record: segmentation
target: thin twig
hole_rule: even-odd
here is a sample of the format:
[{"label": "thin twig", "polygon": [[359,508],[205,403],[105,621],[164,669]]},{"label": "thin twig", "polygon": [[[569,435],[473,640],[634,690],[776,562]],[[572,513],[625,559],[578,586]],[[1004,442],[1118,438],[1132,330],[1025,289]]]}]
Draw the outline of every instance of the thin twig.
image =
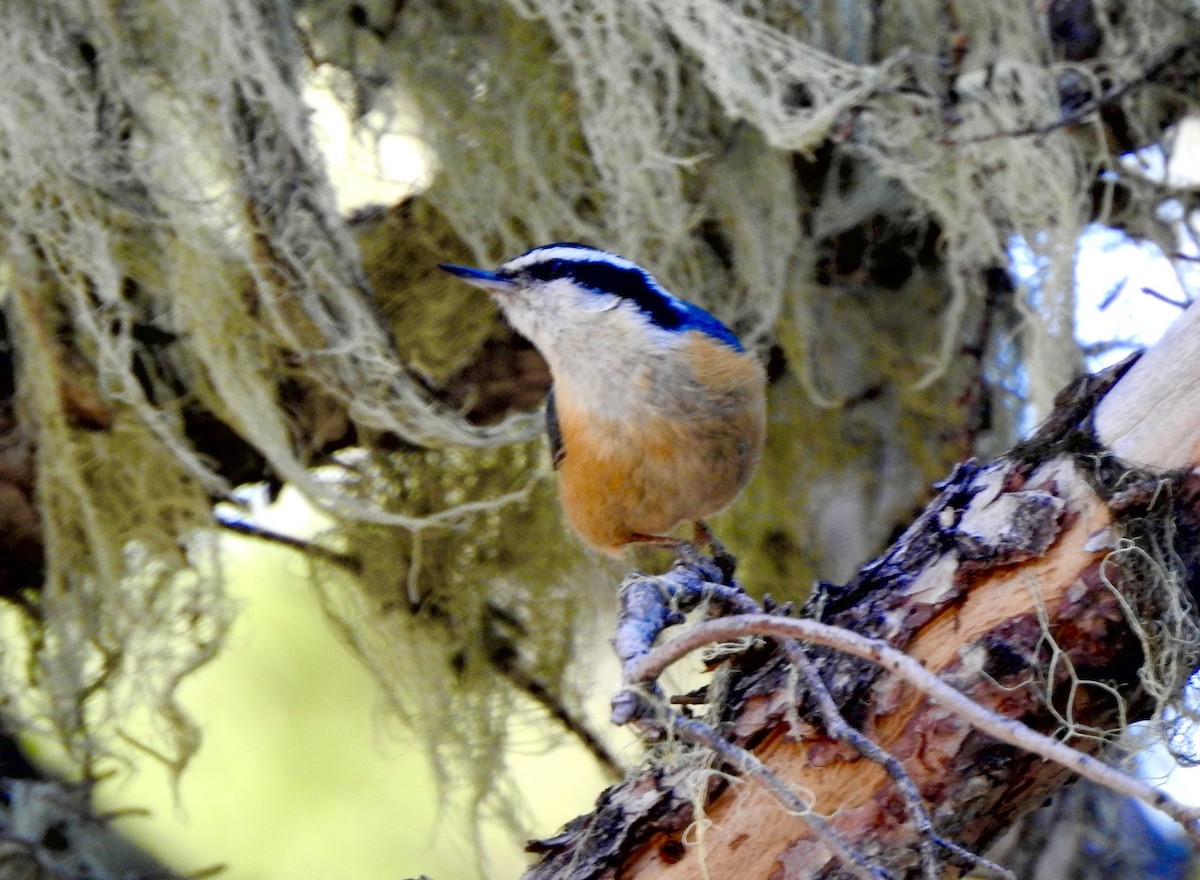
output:
[{"label": "thin twig", "polygon": [[584,721],[578,718],[541,682],[515,662],[500,662],[493,660],[495,667],[510,683],[537,703],[587,749],[612,780],[619,780],[624,774],[619,763],[607,747],[593,732]]},{"label": "thin twig", "polygon": [[813,698],[828,735],[853,747],[865,758],[884,767],[896,784],[918,834],[918,847],[926,880],[939,880],[942,872],[933,843],[935,834],[932,821],[915,784],[898,760],[868,737],[853,728],[847,723],[804,648],[797,641],[789,639],[783,643],[783,648],[793,667],[803,678],[807,693]]},{"label": "thin twig", "polygon": [[1183,310],[1190,306],[1191,300],[1177,300],[1151,288],[1143,286],[1140,289],[1143,294],[1150,296],[1176,308]]},{"label": "thin twig", "polygon": [[1097,110],[1118,100],[1134,90],[1147,84],[1166,68],[1180,59],[1197,42],[1193,40],[1176,46],[1164,54],[1162,58],[1142,71],[1137,77],[1110,87],[1094,98],[1084,102],[1071,111],[1050,122],[1039,125],[1032,124],[1012,129],[999,130],[975,136],[960,138],[943,137],[938,140],[940,144],[948,146],[961,146],[1005,138],[1018,138],[1045,135],[1059,129],[1080,123]]},{"label": "thin twig", "polygon": [[[615,721],[623,724],[641,717],[643,727],[659,733],[665,729],[661,718],[647,722],[643,714],[649,702],[646,683],[630,673],[635,660],[645,656],[664,626],[682,621],[673,607],[686,611],[709,601],[730,615],[760,614],[765,610],[738,586],[707,582],[702,571],[685,565],[662,577],[633,576],[626,581],[621,590],[621,622],[614,642],[628,681],[638,686],[636,690],[627,690],[614,697]],[[830,735],[853,746],[865,757],[882,765],[896,782],[916,826],[926,880],[935,880],[943,875],[935,847],[942,847],[960,863],[984,869],[1009,880],[1014,880],[1012,873],[938,835],[915,784],[897,759],[846,723],[818,672],[795,639],[781,640],[795,667],[802,672]],[[765,767],[754,772],[790,810],[795,807],[778,793],[787,786]],[[678,729],[677,714],[671,714],[672,724]],[[747,765],[745,757],[737,765]]]},{"label": "thin twig", "polygon": [[727,763],[761,784],[790,812],[807,822],[818,835],[857,876],[871,880],[882,880],[889,877],[886,871],[872,864],[860,854],[824,819],[812,811],[811,806],[792,790],[786,783],[751,752],[728,741],[709,726],[697,720],[675,714],[670,723],[677,734],[691,742],[708,748],[715,752]]},{"label": "thin twig", "polygon": [[1012,872],[938,835],[916,784],[897,758],[846,721],[808,654],[796,640],[788,639],[781,644],[794,668],[801,674],[808,694],[812,696],[826,729],[830,736],[851,746],[868,760],[881,765],[893,780],[903,799],[919,837],[919,847],[926,880],[938,880],[943,875],[935,847],[942,847],[967,865],[987,871],[1006,880],[1017,880]]},{"label": "thin twig", "polygon": [[1057,740],[1039,733],[1018,721],[996,714],[955,689],[928,670],[917,660],[883,642],[842,628],[810,620],[782,618],[764,614],[748,614],[698,623],[667,643],[634,660],[626,670],[627,681],[653,681],[668,667],[691,652],[710,643],[764,635],[797,639],[823,645],[872,662],[918,688],[931,699],[953,711],[973,726],[1003,742],[1044,758],[1111,790],[1137,799],[1162,811],[1181,824],[1190,837],[1200,842],[1200,809],[1183,805],[1167,794]]},{"label": "thin twig", "polygon": [[361,574],[362,568],[361,561],[354,555],[337,551],[314,542],[276,531],[241,520],[217,517],[217,523],[223,530],[286,547],[335,565],[352,574]]},{"label": "thin twig", "polygon": [[[514,662],[500,662],[493,658],[493,666],[514,686],[535,701],[571,735],[577,738],[611,778],[619,778],[623,774],[618,761],[583,721],[577,718],[540,682]],[[218,518],[218,524],[227,531],[286,547],[333,564],[354,575],[362,574],[361,560],[350,554],[342,553],[316,543],[240,520]],[[489,606],[491,614],[498,614],[497,608]]]}]

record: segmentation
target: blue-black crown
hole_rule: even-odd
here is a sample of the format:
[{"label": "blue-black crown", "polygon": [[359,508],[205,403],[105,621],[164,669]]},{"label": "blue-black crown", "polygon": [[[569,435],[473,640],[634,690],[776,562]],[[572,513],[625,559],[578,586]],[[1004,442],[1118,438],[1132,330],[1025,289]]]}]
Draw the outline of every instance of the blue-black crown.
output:
[{"label": "blue-black crown", "polygon": [[[564,278],[589,289],[618,296],[631,302],[656,325],[664,329],[679,332],[697,330],[723,342],[740,352],[744,349],[735,335],[713,315],[698,306],[675,297],[667,291],[645,270],[628,260],[581,244],[564,242],[538,247],[509,262],[522,262],[521,268],[512,274],[544,282]],[[549,251],[560,248],[570,248],[579,250],[579,256],[551,257]],[[547,258],[543,260],[524,261],[540,252],[547,252]]]}]

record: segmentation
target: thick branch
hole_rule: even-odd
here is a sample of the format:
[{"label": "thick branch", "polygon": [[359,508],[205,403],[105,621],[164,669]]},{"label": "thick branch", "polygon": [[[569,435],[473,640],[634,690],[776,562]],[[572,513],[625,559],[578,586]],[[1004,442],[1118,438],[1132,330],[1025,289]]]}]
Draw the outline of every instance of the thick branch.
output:
[{"label": "thick branch", "polygon": [[967,697],[926,668],[921,662],[877,639],[867,638],[851,631],[810,620],[794,620],[763,614],[747,614],[702,622],[641,658],[628,672],[636,679],[655,679],[671,665],[696,650],[716,642],[744,639],[749,636],[766,635],[794,639],[825,646],[869,661],[895,675],[971,724],[995,738],[1059,765],[1098,784],[1137,799],[1168,814],[1200,839],[1200,808],[1185,806],[1163,792],[1053,738],[1042,735],[1021,724],[991,711]]},{"label": "thick branch", "polygon": [[1200,310],[1193,305],[1171,324],[1163,338],[1131,367],[1127,376],[1106,395],[1096,408],[1095,425],[1099,441],[1114,454],[1128,461],[1160,469],[1195,468],[1200,461],[1200,318]]},{"label": "thick branch", "polygon": [[[827,652],[815,654],[820,674],[847,719],[900,762],[928,805],[938,834],[977,851],[1078,771],[1091,774],[1096,762],[1086,756],[1069,771],[977,730],[949,705],[963,699],[1069,743],[1080,754],[1098,752],[1107,732],[1148,714],[1153,705],[1138,677],[1147,646],[1136,618],[1156,616],[1170,604],[1170,593],[1200,581],[1192,540],[1200,531],[1200,482],[1190,470],[1200,462],[1200,311],[1193,307],[1157,348],[1137,363],[1071,386],[1043,431],[988,468],[965,464],[942,485],[942,493],[891,550],[843,588],[824,584],[806,610],[808,617],[846,627],[907,656],[904,669],[927,680],[920,689],[864,663]],[[773,793],[758,785],[710,785],[703,848],[682,843],[694,813],[680,780],[652,769],[603,794],[599,809],[539,846],[546,856],[527,876],[581,879],[615,871],[624,877],[778,878],[831,876],[845,868],[800,817],[781,809]],[[893,780],[884,769],[823,732],[818,719],[806,730],[787,721],[796,709],[786,657],[759,647],[732,655],[721,702],[710,707],[726,739],[747,749],[776,777],[811,794],[813,806],[839,838],[898,877],[921,871],[915,834]],[[1118,547],[1135,546],[1155,524],[1180,536],[1168,570],[1123,565]],[[1115,459],[1106,443],[1128,460],[1174,470],[1159,477]],[[626,667],[637,664],[638,643],[622,638]],[[947,685],[933,700],[928,697],[928,676]]]}]

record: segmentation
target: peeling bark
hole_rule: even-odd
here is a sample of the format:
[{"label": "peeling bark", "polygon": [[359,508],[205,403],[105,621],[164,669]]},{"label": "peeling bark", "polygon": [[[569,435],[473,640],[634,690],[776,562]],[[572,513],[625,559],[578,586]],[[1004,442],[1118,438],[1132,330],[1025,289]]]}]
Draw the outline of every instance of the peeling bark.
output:
[{"label": "peeling bark", "polygon": [[[1167,390],[1200,388],[1200,357],[1187,357],[1200,312],[1193,308],[1168,337],[1146,361],[1157,369],[1132,369],[1134,359],[1074,384],[1061,395],[1054,414],[1033,438],[991,465],[962,464],[939,486],[940,494],[889,551],[844,586],[820,584],[802,614],[888,641],[982,705],[1044,733],[1060,735],[1068,718],[1074,732],[1095,734],[1147,716],[1154,704],[1139,682],[1144,648],[1126,613],[1152,618],[1163,603],[1155,589],[1194,588],[1200,568],[1200,481],[1190,469],[1200,460],[1200,406],[1177,411]],[[685,833],[695,816],[680,781],[650,768],[602,794],[596,813],[573,820],[559,835],[530,847],[543,855],[526,878],[675,877],[792,879],[842,876],[846,870],[801,818],[789,813],[760,785],[710,783],[702,846]],[[929,807],[939,834],[977,851],[994,842],[1010,825],[1070,779],[1068,771],[995,741],[922,694],[862,661],[814,648],[820,673],[846,718],[901,761]],[[729,740],[753,751],[774,773],[812,795],[813,809],[872,863],[898,877],[919,875],[917,841],[901,800],[885,771],[824,734],[819,721],[789,693],[792,672],[779,651],[752,649],[723,662],[719,729]],[[1117,565],[1110,554],[1121,538],[1139,540],[1147,522],[1168,521],[1178,535],[1175,584],[1147,584],[1138,568]],[[1110,390],[1119,391],[1120,430],[1113,433],[1123,458],[1177,469],[1170,472],[1135,468],[1111,452],[1094,430],[1094,415]],[[1170,426],[1169,441],[1146,429],[1145,399],[1157,400],[1156,420]],[[1099,739],[1076,736],[1069,742],[1083,752],[1096,753]],[[805,723],[789,724],[787,711],[798,702]]]}]

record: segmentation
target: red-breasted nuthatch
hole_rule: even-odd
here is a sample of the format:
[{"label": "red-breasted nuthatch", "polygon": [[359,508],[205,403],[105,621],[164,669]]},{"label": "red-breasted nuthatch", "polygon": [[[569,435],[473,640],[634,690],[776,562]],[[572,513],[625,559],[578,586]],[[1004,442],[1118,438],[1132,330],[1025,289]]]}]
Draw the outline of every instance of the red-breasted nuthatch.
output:
[{"label": "red-breasted nuthatch", "polygon": [[691,543],[667,534],[682,522],[694,523],[696,544],[710,543],[721,554],[703,520],[726,507],[748,481],[760,458],[765,432],[765,372],[727,327],[702,308],[674,297],[643,269],[624,258],[579,244],[561,243],[541,246],[501,264],[494,272],[444,264],[441,268],[491,294],[513,327],[537,347],[549,364],[554,383],[547,401],[547,426],[563,507],[572,526],[591,547],[614,556],[632,543],[662,544],[688,550]]}]

